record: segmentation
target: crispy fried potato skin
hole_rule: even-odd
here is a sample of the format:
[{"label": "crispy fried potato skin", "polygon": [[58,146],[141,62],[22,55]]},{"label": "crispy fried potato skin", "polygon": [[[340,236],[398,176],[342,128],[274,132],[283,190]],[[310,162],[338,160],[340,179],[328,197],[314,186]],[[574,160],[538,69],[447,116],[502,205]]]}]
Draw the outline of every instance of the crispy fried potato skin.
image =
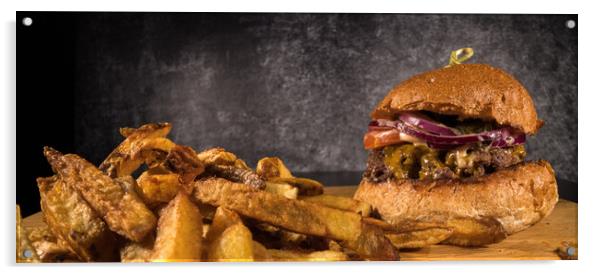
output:
[{"label": "crispy fried potato skin", "polygon": [[278,183],[286,183],[299,189],[298,194],[304,196],[314,196],[323,194],[324,190],[323,185],[315,180],[304,178],[290,177],[292,178],[282,178],[276,177],[278,178],[270,178],[270,181]]},{"label": "crispy fried potato skin", "polygon": [[349,260],[346,254],[342,252],[329,250],[322,251],[308,252],[290,250],[268,249],[267,251],[272,259],[276,261],[345,261]]},{"label": "crispy fried potato skin", "polygon": [[208,259],[214,261],[254,261],[254,244],[251,233],[248,228],[241,223],[237,223],[226,228],[220,236],[216,240],[211,243],[208,253]]},{"label": "crispy fried potato skin", "polygon": [[488,244],[500,242],[506,238],[507,234],[502,225],[497,219],[489,217],[483,217],[478,219],[472,218],[453,218],[448,220],[446,225],[453,229],[453,232],[451,236],[443,241],[443,243],[462,246],[482,246]]},{"label": "crispy fried potato skin", "polygon": [[121,262],[148,262],[151,258],[153,252],[153,248],[155,237],[150,234],[144,241],[140,242],[135,242],[129,241],[126,245],[121,248],[120,252],[120,256]]},{"label": "crispy fried potato skin", "polygon": [[137,185],[140,191],[140,196],[145,203],[150,206],[155,206],[162,203],[167,203],[173,199],[176,196],[180,189],[179,175],[171,173],[161,174],[154,174],[148,171],[144,171],[137,180]]},{"label": "crispy fried potato skin", "polygon": [[169,262],[184,261],[200,261],[201,259],[203,230],[202,217],[196,205],[190,200],[188,195],[184,192],[180,192],[161,212],[158,225],[157,233],[157,237],[154,244],[151,260],[161,262],[165,261]]},{"label": "crispy fried potato skin", "polygon": [[215,240],[222,234],[224,230],[233,225],[238,223],[242,223],[240,216],[234,212],[223,207],[217,207],[212,221],[211,226],[205,237],[205,239],[209,244]]},{"label": "crispy fried potato skin", "polygon": [[451,235],[453,231],[448,228],[438,228],[434,228],[426,229],[406,232],[394,233],[387,233],[386,235],[395,247],[399,249],[412,249],[426,247],[432,245],[437,244],[445,240]]},{"label": "crispy fried potato skin", "polygon": [[126,139],[117,147],[112,151],[98,168],[111,177],[119,177],[129,175],[139,167],[143,163],[143,159],[137,159],[136,157],[140,153],[141,149],[149,139],[166,137],[172,127],[170,123],[150,123],[142,126],[135,130],[130,128],[120,131],[122,135],[127,135]]},{"label": "crispy fried potato skin", "polygon": [[22,219],[21,215],[20,206],[16,204],[16,263],[25,263],[40,262],[40,259],[36,251],[32,245],[25,230],[22,225]]},{"label": "crispy fried potato skin", "polygon": [[[196,155],[205,165],[224,165],[231,166],[235,165],[238,158],[235,154],[227,151],[224,148],[218,147],[207,149]],[[239,167],[242,168],[247,168],[245,167]]]},{"label": "crispy fried potato skin", "polygon": [[298,189],[297,194],[305,196],[313,196],[323,194],[323,187],[321,183],[311,179],[294,177],[281,159],[277,157],[265,157],[258,161],[256,169],[256,173],[262,178],[273,183],[284,184],[292,186]]},{"label": "crispy fried potato skin", "polygon": [[266,181],[266,187],[265,191],[268,192],[282,196],[283,196],[290,199],[297,199],[298,195],[298,189],[289,184],[283,183],[277,183],[268,181],[267,183]]},{"label": "crispy fried potato skin", "polygon": [[357,214],[325,207],[302,201],[288,199],[284,197],[255,189],[247,185],[237,184],[221,178],[207,178],[195,182],[194,196],[199,202],[213,205],[226,207],[246,216],[294,231],[300,233],[322,236],[339,240],[354,240],[359,236],[361,229],[361,217]]},{"label": "crispy fried potato skin", "polygon": [[288,168],[286,167],[281,159],[277,157],[266,157],[259,160],[256,167],[256,171],[259,175],[265,179],[276,178],[278,177],[283,178],[292,178],[293,176]]},{"label": "crispy fried potato skin", "polygon": [[175,145],[169,152],[164,162],[163,166],[165,167],[170,171],[179,175],[181,183],[186,184],[194,180],[195,177],[204,172],[205,166],[202,161],[197,158],[196,153],[192,148],[187,146]]},{"label": "crispy fried potato skin", "polygon": [[399,254],[397,250],[390,241],[384,234],[380,228],[371,224],[366,223],[362,223],[362,228],[360,236],[353,240],[345,240],[341,242],[341,245],[351,249],[365,259],[372,260],[378,260],[382,261],[387,260],[399,260]]},{"label": "crispy fried potato skin", "polygon": [[396,250],[380,229],[372,225],[363,222],[359,214],[353,213],[298,200],[292,200],[281,196],[258,190],[246,185],[233,183],[221,178],[207,178],[195,182],[194,196],[199,202],[226,207],[242,215],[268,223],[299,233],[320,236],[341,241],[346,246],[356,251],[363,257],[368,259],[393,260],[400,258]]},{"label": "crispy fried potato skin", "polygon": [[105,223],[77,192],[69,185],[59,177],[55,176],[47,178],[39,178],[37,179],[41,197],[41,207],[45,220],[53,234],[73,252],[81,261],[108,261],[115,260],[112,255],[115,251],[115,238]]},{"label": "crispy fried potato skin", "polygon": [[244,161],[240,159],[234,154],[220,147],[216,147],[205,150],[197,155],[197,157],[206,167],[209,174],[228,179],[229,180],[250,185],[258,189],[266,189],[266,182],[256,173],[248,167]]},{"label": "crispy fried potato skin", "polygon": [[156,219],[154,215],[142,202],[136,195],[125,190],[111,178],[103,173],[90,163],[77,155],[71,154],[63,155],[59,152],[49,147],[45,147],[44,153],[55,172],[72,188],[76,190],[85,200],[104,220],[111,230],[134,241],[140,241],[156,227]]},{"label": "crispy fried potato skin", "polygon": [[255,261],[271,261],[272,259],[271,255],[270,254],[266,248],[261,243],[254,241],[253,242],[253,257]]},{"label": "crispy fried potato skin", "polygon": [[324,195],[310,196],[303,196],[298,199],[338,209],[356,213],[366,217],[370,214],[372,210],[371,206],[367,203],[350,198],[338,196],[328,195]]},{"label": "crispy fried potato skin", "polygon": [[69,249],[67,245],[63,245],[50,230],[48,226],[40,226],[40,227],[27,228],[27,234],[30,241],[40,259],[41,262],[76,262],[81,260]]}]

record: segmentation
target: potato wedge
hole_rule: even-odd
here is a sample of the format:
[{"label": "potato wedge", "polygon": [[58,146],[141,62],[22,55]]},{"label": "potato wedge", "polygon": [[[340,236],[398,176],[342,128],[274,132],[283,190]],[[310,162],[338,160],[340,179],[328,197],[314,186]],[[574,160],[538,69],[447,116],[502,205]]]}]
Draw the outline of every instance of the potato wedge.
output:
[{"label": "potato wedge", "polygon": [[265,157],[258,161],[256,169],[256,173],[263,178],[271,182],[278,183],[285,183],[297,188],[299,195],[309,196],[318,195],[323,193],[323,188],[322,184],[312,179],[300,178],[294,177],[290,171],[285,165],[281,159],[277,157]]},{"label": "potato wedge", "polygon": [[207,165],[207,170],[210,175],[214,175],[218,177],[224,178],[234,182],[245,184],[257,189],[262,189],[262,190],[266,188],[266,183],[260,176],[256,174],[253,170],[240,168],[230,165]]},{"label": "potato wedge", "polygon": [[192,148],[187,146],[176,145],[171,148],[168,154],[163,161],[162,166],[166,168],[170,171],[180,176],[180,181],[182,184],[186,184],[192,181],[195,177],[204,172],[206,166],[197,158],[196,153]]},{"label": "potato wedge", "polygon": [[155,174],[150,171],[144,171],[138,178],[136,182],[140,191],[141,199],[148,205],[155,206],[162,203],[166,203],[172,200],[176,196],[180,189],[179,175],[173,173],[161,174]]},{"label": "potato wedge", "polygon": [[293,250],[298,249],[315,251],[328,249],[328,240],[322,237],[309,235],[293,232],[289,230],[271,225],[267,223],[254,221],[247,221],[248,224],[253,234],[254,239],[260,242],[271,249],[289,249]]},{"label": "potato wedge", "polygon": [[229,226],[216,240],[212,242],[208,251],[208,259],[212,261],[254,261],[254,244],[251,232],[241,223],[236,223],[236,224]]},{"label": "potato wedge", "polygon": [[153,251],[153,246],[156,239],[152,236],[148,236],[144,241],[140,242],[135,242],[129,241],[125,246],[121,248],[120,252],[120,256],[121,262],[148,262],[151,258]]},{"label": "potato wedge", "polygon": [[150,257],[151,261],[162,262],[193,261],[201,261],[203,227],[201,214],[197,207],[189,198],[187,194],[183,192],[179,192],[177,196],[161,211],[157,231],[157,235],[152,252]]},{"label": "potato wedge", "polygon": [[484,217],[477,220],[473,218],[455,218],[447,220],[445,225],[448,227],[453,229],[453,233],[441,243],[463,246],[482,246],[488,244],[496,243],[504,240],[507,236],[506,232],[499,221],[496,218]]},{"label": "potato wedge", "polygon": [[16,263],[27,263],[40,262],[40,259],[35,249],[32,245],[25,230],[22,226],[22,220],[21,213],[19,205],[16,205]]},{"label": "potato wedge", "polygon": [[201,152],[196,156],[206,165],[234,165],[235,161],[238,159],[236,155],[232,153],[227,151],[223,148],[219,147],[210,148]]},{"label": "potato wedge", "polygon": [[58,240],[52,233],[48,227],[49,226],[43,226],[30,228],[26,229],[28,238],[31,244],[35,250],[41,262],[76,262],[81,260],[71,251],[69,247]]},{"label": "potato wedge", "polygon": [[55,176],[47,178],[37,178],[41,199],[41,206],[45,221],[48,225],[51,232],[75,254],[82,261],[110,261],[115,260],[114,253],[116,252],[115,247],[116,240],[114,235],[105,223],[79,194],[72,187],[59,177]]},{"label": "potato wedge", "polygon": [[281,196],[255,189],[247,185],[234,183],[222,178],[208,178],[195,182],[194,196],[199,202],[228,208],[240,214],[300,233],[327,237],[338,240],[353,240],[361,233],[361,217],[357,214],[302,201],[288,199]]},{"label": "potato wedge", "polygon": [[380,228],[371,224],[365,223],[363,222],[360,236],[353,240],[343,240],[340,244],[344,247],[353,250],[363,258],[369,260],[377,260],[381,261],[386,260],[399,260],[399,254],[397,250],[390,241],[384,234]]},{"label": "potato wedge", "polygon": [[259,190],[243,184],[237,184],[221,178],[205,178],[194,183],[194,196],[198,202],[220,206],[224,206],[242,215],[299,233],[324,237],[336,240],[347,241],[350,248],[355,249],[363,257],[370,259],[391,260],[399,257],[395,249],[379,228],[362,222],[362,217],[358,214],[331,208],[308,202],[288,199],[284,197]]},{"label": "potato wedge", "polygon": [[254,241],[253,242],[253,257],[255,261],[271,261],[272,259],[267,249],[261,243]]},{"label": "potato wedge", "polygon": [[269,181],[279,183],[285,183],[293,186],[299,189],[298,194],[302,196],[314,196],[323,194],[324,190],[323,185],[319,182],[311,179],[303,178],[295,178],[297,177],[287,178],[277,177],[275,178],[270,178]]},{"label": "potato wedge", "polygon": [[267,181],[269,182],[266,182],[266,187],[265,191],[268,192],[279,195],[283,196],[290,199],[297,199],[298,193],[298,189],[289,184],[283,183],[271,182]]},{"label": "potato wedge", "polygon": [[217,207],[210,228],[205,237],[205,239],[208,243],[212,243],[214,241],[222,234],[224,230],[233,225],[238,223],[242,223],[242,221],[239,216],[239,215],[234,212],[223,207]]},{"label": "potato wedge", "polygon": [[256,172],[265,179],[276,178],[291,178],[293,177],[289,169],[286,167],[281,159],[277,157],[265,157],[258,161],[256,168]]},{"label": "potato wedge", "polygon": [[61,179],[68,185],[79,193],[97,214],[102,217],[111,230],[131,240],[140,241],[156,227],[156,219],[153,213],[146,207],[138,196],[132,192],[128,192],[118,183],[108,176],[103,173],[90,163],[77,155],[71,154],[64,155],[57,151],[48,147],[44,147],[44,154],[55,172],[60,175]]},{"label": "potato wedge", "polygon": [[415,231],[396,233],[387,233],[386,235],[390,240],[395,247],[399,249],[409,249],[426,247],[432,245],[442,242],[446,239],[451,235],[453,231],[448,228],[433,228],[429,229]]},{"label": "potato wedge", "polygon": [[309,196],[300,196],[299,199],[302,200],[338,209],[352,212],[357,213],[364,217],[369,216],[372,210],[370,204],[350,198],[346,197],[337,196],[329,195],[321,194],[323,195]]},{"label": "potato wedge", "polygon": [[275,261],[344,261],[349,260],[346,254],[342,252],[329,250],[312,252],[302,252],[300,251],[288,250],[268,249],[268,252],[271,258]]},{"label": "potato wedge", "polygon": [[[144,161],[144,160],[139,157],[143,148],[149,148],[149,140],[156,138],[162,138],[166,137],[172,127],[170,123],[154,123],[144,125],[134,130],[128,129],[120,131],[122,135],[127,135],[127,138],[117,147],[112,151],[98,168],[111,177],[119,177],[129,175],[137,169]],[[166,144],[162,144],[164,147]],[[164,150],[168,148],[163,148]]]}]

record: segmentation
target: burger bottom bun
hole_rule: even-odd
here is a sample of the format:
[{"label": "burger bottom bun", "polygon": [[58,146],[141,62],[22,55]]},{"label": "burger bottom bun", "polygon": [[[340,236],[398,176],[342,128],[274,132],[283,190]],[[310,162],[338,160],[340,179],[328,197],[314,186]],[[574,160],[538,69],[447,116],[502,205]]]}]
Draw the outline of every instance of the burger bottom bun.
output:
[{"label": "burger bottom bun", "polygon": [[355,199],[369,203],[375,208],[383,219],[392,225],[396,232],[412,232],[430,230],[440,228],[452,231],[443,243],[467,246],[479,246],[503,240],[506,236],[525,229],[536,223],[551,213],[558,200],[557,185],[553,168],[546,160],[522,163],[478,178],[426,181],[410,179],[404,180],[391,180],[380,183],[371,182],[365,179],[361,182],[354,196]]}]

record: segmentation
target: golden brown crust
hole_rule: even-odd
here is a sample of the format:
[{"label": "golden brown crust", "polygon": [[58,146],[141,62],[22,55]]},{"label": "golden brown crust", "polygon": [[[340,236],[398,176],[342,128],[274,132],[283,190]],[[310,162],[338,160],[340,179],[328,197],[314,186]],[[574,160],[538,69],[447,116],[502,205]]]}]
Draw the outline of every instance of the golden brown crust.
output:
[{"label": "golden brown crust", "polygon": [[89,162],[75,154],[69,154],[65,155],[49,147],[44,147],[44,154],[52,168],[61,178],[69,186],[78,192],[81,196],[89,205],[106,223],[111,230],[133,241],[140,241],[155,228],[156,222],[156,218],[153,213],[149,210],[135,193],[124,189],[118,182],[106,175]]},{"label": "golden brown crust", "polygon": [[415,76],[401,83],[391,90],[372,113],[372,119],[384,118],[391,119],[397,113],[404,111],[414,111],[421,110],[450,115],[457,115],[463,118],[477,118],[485,120],[495,121],[499,124],[512,126],[521,130],[528,134],[535,134],[543,122],[538,119],[532,99],[526,89],[514,78],[502,70],[483,64],[460,64],[423,73]]},{"label": "golden brown crust", "polygon": [[44,215],[44,220],[48,225],[51,232],[55,235],[58,240],[57,244],[63,244],[75,254],[81,261],[107,261],[114,260],[111,256],[114,251],[114,244],[115,240],[114,236],[105,223],[75,190],[59,177],[54,176],[47,178],[38,178],[37,180],[41,198],[41,208]]},{"label": "golden brown crust", "polygon": [[[386,221],[393,224],[400,231],[412,231],[438,227],[450,227],[455,229],[450,239],[452,243],[462,245],[480,245],[501,240],[504,234],[511,234],[527,228],[550,214],[558,200],[557,186],[553,169],[547,161],[537,161],[524,163],[477,178],[461,180],[443,180],[424,182],[416,180],[402,180],[374,183],[364,179],[355,194],[354,198],[371,204]],[[489,240],[483,239],[477,235],[487,231],[495,232],[496,237]],[[482,239],[472,243],[471,236]],[[466,221],[474,221],[470,225]],[[502,232],[498,229],[501,225]]]}]

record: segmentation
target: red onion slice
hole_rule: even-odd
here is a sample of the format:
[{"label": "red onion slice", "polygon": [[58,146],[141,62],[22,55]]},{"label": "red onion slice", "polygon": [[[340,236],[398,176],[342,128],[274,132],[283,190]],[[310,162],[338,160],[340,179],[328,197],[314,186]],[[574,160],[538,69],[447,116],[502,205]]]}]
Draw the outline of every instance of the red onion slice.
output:
[{"label": "red onion slice", "polygon": [[370,123],[369,127],[370,131],[384,131],[393,129],[397,129],[403,133],[417,138],[426,142],[430,147],[438,149],[449,149],[470,143],[485,142],[490,142],[489,146],[496,147],[506,147],[518,145],[525,143],[526,139],[525,134],[511,127],[504,127],[497,129],[474,134],[462,135],[445,135],[432,133],[408,123],[404,121],[394,121],[379,119]]},{"label": "red onion slice", "polygon": [[510,127],[505,127],[494,130],[474,134],[450,136],[444,136],[432,134],[402,122],[403,123],[398,123],[397,127],[400,131],[423,140],[428,144],[434,148],[445,149],[471,143],[484,142],[491,142],[489,146],[496,147],[507,147],[517,145],[524,143],[526,138],[524,134]]},{"label": "red onion slice", "polygon": [[399,115],[399,119],[407,124],[414,126],[428,132],[439,135],[454,136],[459,134],[456,130],[439,123],[434,122],[419,114],[411,112],[405,112]]}]

